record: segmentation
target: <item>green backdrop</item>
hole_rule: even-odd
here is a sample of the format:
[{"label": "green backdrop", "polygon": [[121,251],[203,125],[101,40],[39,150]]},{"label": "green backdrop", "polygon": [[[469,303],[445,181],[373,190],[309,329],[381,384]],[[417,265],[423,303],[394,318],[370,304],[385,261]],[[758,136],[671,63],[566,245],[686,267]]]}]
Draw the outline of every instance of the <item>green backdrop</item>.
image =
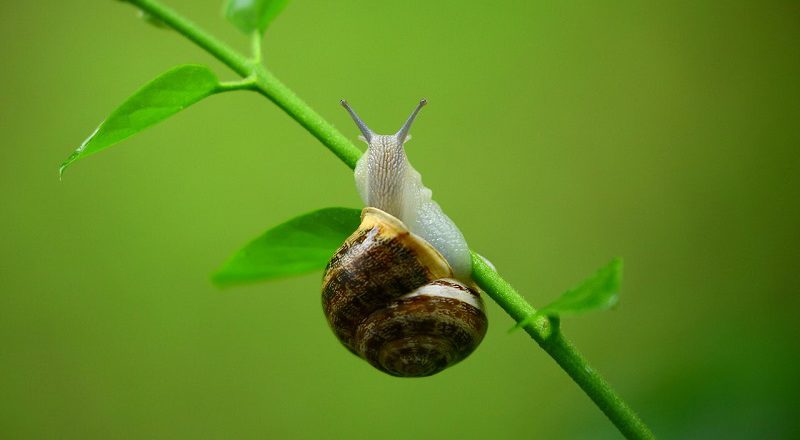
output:
[{"label": "green backdrop", "polygon": [[[460,226],[473,248],[487,256],[534,305],[543,305],[617,255],[625,258],[626,274],[620,304],[614,311],[563,320],[564,331],[662,438],[789,438],[800,435],[797,389],[800,228],[800,7],[797,1],[611,2],[338,2],[294,0],[271,27],[264,42],[267,66],[353,140],[358,133],[337,101],[346,97],[376,131],[394,132],[420,97],[429,99],[414,128],[407,152],[442,206]],[[176,64],[207,63],[224,79],[234,78],[224,67],[174,33],[146,25],[132,8],[115,1],[5,2],[0,6],[0,140],[0,438],[463,438],[618,438],[613,427],[569,379],[524,333],[505,334],[513,322],[493,304],[489,305],[490,330],[482,346],[467,361],[434,377],[411,380],[384,376],[343,349],[326,326],[319,303],[320,274],[220,291],[211,285],[208,275],[246,241],[296,214],[327,206],[360,206],[350,171],[285,114],[258,95],[242,92],[213,97],[110,150],[73,165],[60,183],[56,167],[111,110],[141,85]],[[167,0],[169,4],[240,49],[248,42],[221,18],[218,1]]]}]

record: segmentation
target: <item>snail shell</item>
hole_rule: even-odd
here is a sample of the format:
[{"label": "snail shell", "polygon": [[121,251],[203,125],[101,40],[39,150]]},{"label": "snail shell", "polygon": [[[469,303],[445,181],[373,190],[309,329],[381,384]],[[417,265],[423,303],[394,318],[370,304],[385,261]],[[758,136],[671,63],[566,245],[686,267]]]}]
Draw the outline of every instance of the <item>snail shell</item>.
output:
[{"label": "snail shell", "polygon": [[338,339],[351,351],[382,371],[394,376],[415,377],[432,375],[464,359],[479,345],[488,327],[482,300],[477,290],[454,278],[453,271],[447,260],[429,243],[410,231],[402,221],[377,208],[367,207],[362,212],[362,223],[335,254],[327,266],[323,279],[322,303],[325,316]]}]

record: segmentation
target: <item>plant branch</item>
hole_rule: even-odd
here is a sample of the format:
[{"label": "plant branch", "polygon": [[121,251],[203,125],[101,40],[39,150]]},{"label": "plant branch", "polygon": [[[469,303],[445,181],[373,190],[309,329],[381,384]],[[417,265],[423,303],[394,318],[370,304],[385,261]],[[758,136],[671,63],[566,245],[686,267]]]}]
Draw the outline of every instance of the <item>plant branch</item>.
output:
[{"label": "plant branch", "polygon": [[[252,42],[254,60],[248,59],[204,31],[196,25],[156,0],[124,0],[150,15],[157,18],[204,49],[244,78],[242,82],[224,83],[219,87],[225,90],[252,89],[266,97],[283,110],[314,136],[350,168],[354,169],[361,152],[342,134],[257,61],[260,57],[260,42]],[[628,439],[653,439],[653,434],[635,413],[611,388],[607,383],[588,363],[569,341],[561,334],[557,319],[541,316],[523,326],[524,330],[549,354],[585,392]],[[473,277],[479,286],[518,323],[535,313],[535,309],[506,281],[473,252]]]},{"label": "plant branch", "polygon": [[289,115],[314,136],[348,166],[353,169],[362,152],[320,115],[269,72],[263,65],[253,63],[248,59],[207,33],[195,24],[159,2],[154,0],[124,0],[150,15],[159,19],[169,26],[195,43],[243,77],[254,76],[258,79],[254,89],[269,99]]},{"label": "plant branch", "polygon": [[221,82],[216,87],[215,93],[219,93],[232,91],[243,90],[256,90],[257,85],[257,81],[255,77],[249,77],[242,80],[237,81]]},{"label": "plant branch", "polygon": [[249,76],[252,72],[255,65],[223,42],[210,35],[194,23],[157,1],[147,0],[123,0],[135,6],[148,15],[154,17],[184,36],[215,57],[243,77]]},{"label": "plant branch", "polygon": [[[561,333],[559,319],[540,316],[521,326],[568,374],[628,439],[650,439],[655,438],[651,431],[631,408],[618,396],[610,386],[566,338]],[[473,279],[492,299],[518,323],[521,323],[537,311],[506,281],[477,254],[472,252]]]},{"label": "plant branch", "polygon": [[351,169],[355,168],[356,164],[362,153],[357,147],[331,124],[309,106],[290,89],[281,82],[265,68],[260,68],[257,74],[259,78],[256,91],[269,99],[288,114],[315,137]]},{"label": "plant branch", "polygon": [[261,33],[256,31],[251,34],[251,45],[252,59],[253,63],[258,64],[262,64],[262,47],[261,45],[263,37]]}]

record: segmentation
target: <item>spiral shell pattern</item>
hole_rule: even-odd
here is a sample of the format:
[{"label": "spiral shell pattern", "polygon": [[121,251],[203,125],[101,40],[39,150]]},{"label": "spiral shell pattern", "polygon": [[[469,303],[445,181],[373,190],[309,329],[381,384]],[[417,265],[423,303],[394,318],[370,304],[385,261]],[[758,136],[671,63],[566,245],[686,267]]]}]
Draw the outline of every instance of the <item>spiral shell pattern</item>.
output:
[{"label": "spiral shell pattern", "polygon": [[443,256],[424,240],[410,232],[400,220],[376,208],[365,208],[362,214],[362,223],[330,260],[323,278],[322,300],[324,313],[337,338],[351,351],[382,371],[394,376],[415,377],[432,375],[462,360],[474,350],[485,335],[487,324],[482,301],[477,290],[453,278],[452,270]]}]

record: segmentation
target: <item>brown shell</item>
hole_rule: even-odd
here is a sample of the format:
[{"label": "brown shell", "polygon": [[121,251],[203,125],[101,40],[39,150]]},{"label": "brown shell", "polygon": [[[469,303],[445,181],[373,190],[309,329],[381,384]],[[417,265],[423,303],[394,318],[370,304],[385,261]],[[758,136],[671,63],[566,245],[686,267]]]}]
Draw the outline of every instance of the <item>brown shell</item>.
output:
[{"label": "brown shell", "polygon": [[432,375],[463,359],[475,349],[485,335],[487,323],[479,293],[473,288],[453,279],[452,269],[442,255],[424,240],[410,232],[400,220],[378,209],[367,207],[362,212],[362,223],[335,254],[329,263],[323,278],[322,301],[324,313],[337,338],[351,351],[387,374],[407,377]]}]

